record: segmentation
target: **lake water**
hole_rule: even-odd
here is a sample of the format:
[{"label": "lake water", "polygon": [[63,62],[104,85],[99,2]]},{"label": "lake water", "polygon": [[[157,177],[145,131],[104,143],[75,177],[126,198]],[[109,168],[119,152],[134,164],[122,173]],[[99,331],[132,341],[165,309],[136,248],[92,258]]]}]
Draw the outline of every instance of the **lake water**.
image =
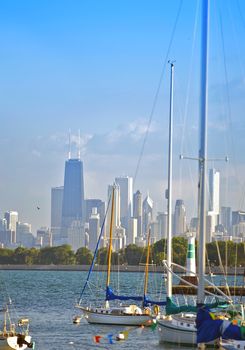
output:
[{"label": "lake water", "polygon": [[[145,349],[143,350],[154,349],[176,349],[176,346],[170,347],[165,345],[159,344],[158,339],[157,332],[147,328],[142,329],[138,328],[127,328],[129,331],[129,336],[127,340],[108,344],[108,334],[113,334],[113,338],[121,331],[125,330],[127,327],[115,326],[109,326],[89,325],[86,321],[82,319],[80,324],[74,325],[72,321],[74,315],[79,315],[79,311],[74,306],[79,297],[82,287],[88,272],[58,271],[0,271],[0,301],[2,306],[6,300],[7,295],[13,302],[16,311],[19,317],[27,316],[30,320],[30,332],[36,344],[35,350],[56,350],[61,349],[66,350],[109,349]],[[116,290],[120,285],[120,290],[128,294],[134,295],[138,293],[142,293],[143,287],[143,274],[137,273],[120,273],[120,283],[118,283],[118,273],[112,273],[112,283]],[[94,304],[100,305],[99,299],[103,300],[104,293],[102,291],[105,279],[105,274],[94,273],[92,279],[92,283],[100,286],[102,290],[98,293],[94,292],[95,288],[90,285],[90,289],[86,292],[83,303]],[[158,296],[160,292],[164,292],[164,284],[161,274],[150,274],[149,281],[149,292],[154,290],[155,294],[154,297]],[[101,335],[102,339],[100,344],[95,343],[92,338],[96,335]],[[242,278],[240,275],[238,282],[242,284]],[[230,285],[234,282],[230,279]]]}]

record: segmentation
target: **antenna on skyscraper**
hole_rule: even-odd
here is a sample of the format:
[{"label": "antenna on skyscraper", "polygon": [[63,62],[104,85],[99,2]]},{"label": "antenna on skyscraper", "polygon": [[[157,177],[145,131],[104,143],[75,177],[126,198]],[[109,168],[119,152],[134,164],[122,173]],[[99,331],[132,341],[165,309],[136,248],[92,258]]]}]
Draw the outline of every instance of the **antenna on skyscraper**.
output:
[{"label": "antenna on skyscraper", "polygon": [[68,155],[68,159],[71,159],[71,129],[69,129],[69,148]]},{"label": "antenna on skyscraper", "polygon": [[81,139],[80,134],[80,128],[78,131],[78,159],[80,159],[81,153],[81,148],[80,150],[81,146],[81,141],[80,143]]}]

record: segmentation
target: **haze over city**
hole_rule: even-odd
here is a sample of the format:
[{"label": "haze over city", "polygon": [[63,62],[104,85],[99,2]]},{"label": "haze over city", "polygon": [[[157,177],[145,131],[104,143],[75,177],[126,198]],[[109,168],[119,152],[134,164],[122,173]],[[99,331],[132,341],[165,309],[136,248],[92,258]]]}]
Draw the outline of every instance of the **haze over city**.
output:
[{"label": "haze over city", "polygon": [[[168,134],[169,86],[169,72],[168,59],[175,59],[174,155],[174,200],[180,198],[184,199],[189,217],[196,216],[197,165],[195,161],[179,160],[179,154],[196,157],[198,153],[199,45],[199,1],[116,1],[78,1],[40,2],[7,0],[0,3],[1,86],[0,101],[1,105],[0,172],[0,216],[7,210],[18,210],[22,222],[30,222],[34,228],[33,233],[39,226],[50,226],[50,203],[51,187],[63,185],[65,160],[68,156],[68,133],[71,128],[72,154],[76,156],[78,140],[78,130],[81,129],[81,158],[84,164],[85,198],[98,198],[107,199],[107,188],[118,175],[135,176],[146,132],[149,125],[149,131],[134,183],[134,191],[140,189],[145,196],[148,190],[156,205],[155,210],[165,210],[164,193],[166,189]],[[232,8],[230,1],[212,2],[209,84],[209,141],[208,152],[210,158],[229,158],[229,162],[210,162],[210,167],[214,167],[221,171],[221,203],[236,210],[245,209],[244,196],[245,147],[244,128],[244,107],[243,96],[245,88],[244,62],[245,44],[243,39],[245,3],[237,0]],[[220,23],[220,13],[222,13],[222,27]]]}]

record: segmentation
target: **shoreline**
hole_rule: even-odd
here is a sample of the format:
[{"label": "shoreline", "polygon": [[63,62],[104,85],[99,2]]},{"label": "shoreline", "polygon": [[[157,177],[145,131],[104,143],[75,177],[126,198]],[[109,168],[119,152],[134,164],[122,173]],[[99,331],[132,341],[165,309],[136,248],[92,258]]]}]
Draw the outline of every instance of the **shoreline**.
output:
[{"label": "shoreline", "polygon": [[[90,265],[20,265],[15,265],[8,264],[4,265],[0,265],[0,270],[16,270],[37,271],[85,271],[89,271]],[[143,273],[145,269],[144,265],[135,266],[123,265],[118,266],[116,265],[112,265],[111,270],[113,272],[141,272]],[[244,275],[244,267],[239,267],[235,268],[227,268],[227,275],[234,275],[236,271],[236,275]],[[153,266],[149,265],[149,272],[164,273],[164,270],[162,266]],[[93,271],[107,271],[107,266],[105,265],[95,265]],[[219,267],[212,267],[212,273],[216,275],[223,275]],[[174,272],[178,273],[183,272],[183,270],[174,268]],[[206,272],[208,275],[208,268],[206,268]]]}]

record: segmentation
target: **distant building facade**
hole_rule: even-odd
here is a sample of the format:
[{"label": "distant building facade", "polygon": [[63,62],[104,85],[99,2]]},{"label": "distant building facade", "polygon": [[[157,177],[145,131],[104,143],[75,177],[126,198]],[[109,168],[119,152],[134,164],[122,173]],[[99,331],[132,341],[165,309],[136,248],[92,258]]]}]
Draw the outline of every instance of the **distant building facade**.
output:
[{"label": "distant building facade", "polygon": [[184,203],[185,202],[181,199],[177,199],[179,200],[176,200],[174,216],[174,232],[174,236],[180,236],[185,234],[186,232],[186,209]]},{"label": "distant building facade", "polygon": [[120,216],[121,226],[125,228],[127,233],[129,221],[132,216],[133,212],[133,178],[128,176],[123,176],[121,177],[117,177],[115,178],[115,182],[120,188]]},{"label": "distant building facade", "polygon": [[4,217],[6,219],[7,225],[7,230],[10,230],[11,232],[11,238],[10,240],[11,244],[17,243],[16,242],[16,227],[18,220],[18,212],[16,211],[7,211],[9,212],[5,212]]},{"label": "distant building facade", "polygon": [[144,199],[143,204],[143,234],[146,238],[150,225],[153,220],[153,201],[148,194],[146,198]]},{"label": "distant building facade", "polygon": [[133,217],[136,218],[137,222],[137,237],[142,237],[142,193],[138,190],[135,194],[134,192],[133,201]]},{"label": "distant building facade", "polygon": [[51,231],[53,238],[53,242],[54,246],[59,245],[60,241],[61,232],[62,220],[62,212],[63,198],[64,188],[65,187],[62,186],[58,187],[53,187],[51,190]]}]

